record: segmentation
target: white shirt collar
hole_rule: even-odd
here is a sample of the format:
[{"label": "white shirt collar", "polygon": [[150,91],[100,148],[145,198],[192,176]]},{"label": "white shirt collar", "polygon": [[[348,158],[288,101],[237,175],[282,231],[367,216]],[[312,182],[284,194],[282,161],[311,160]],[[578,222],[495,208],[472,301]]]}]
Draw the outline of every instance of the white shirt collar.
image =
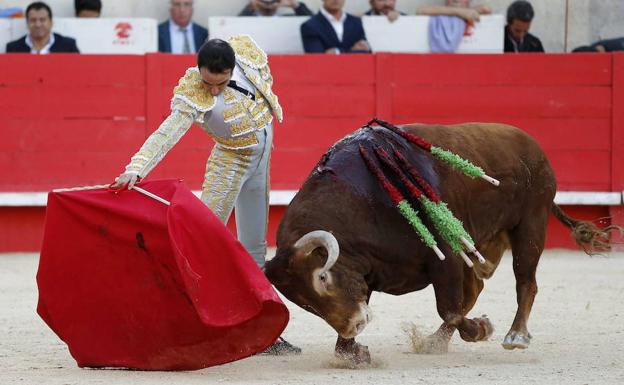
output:
[{"label": "white shirt collar", "polygon": [[339,41],[342,42],[343,40],[344,28],[344,24],[346,17],[346,13],[343,9],[342,11],[340,19],[337,19],[326,10],[322,6],[320,9],[321,14],[325,17],[330,24],[334,30]]},{"label": "white shirt collar", "polygon": [[256,93],[256,87],[250,81],[246,76],[243,71],[238,64],[236,64],[233,71],[231,79],[235,81],[237,85],[244,88],[254,94]]},{"label": "white shirt collar", "polygon": [[34,47],[30,34],[27,34],[25,41],[25,42],[31,49],[30,53],[33,54],[49,54],[51,46],[55,43],[55,39],[54,34],[53,32],[50,32],[48,43],[39,51],[37,51]]},{"label": "white shirt collar", "polygon": [[[171,53],[175,53],[178,54],[183,52],[184,42],[184,35],[188,38],[189,44],[190,53],[196,52],[193,30],[192,21],[188,23],[188,25],[184,27],[177,25],[173,20],[169,19],[169,25],[171,48]],[[185,28],[186,32],[184,33],[179,29]]]},{"label": "white shirt collar", "polygon": [[331,14],[322,6],[321,5],[320,10],[321,14],[331,23],[333,22],[337,22],[344,23],[344,22],[346,18],[346,11],[342,10],[340,19],[337,19]]},{"label": "white shirt collar", "polygon": [[169,19],[169,22],[170,28],[174,28],[176,31],[180,29],[181,28],[186,28],[187,30],[191,28],[192,24],[192,21],[191,21],[185,26],[181,26],[177,24],[171,19]]}]

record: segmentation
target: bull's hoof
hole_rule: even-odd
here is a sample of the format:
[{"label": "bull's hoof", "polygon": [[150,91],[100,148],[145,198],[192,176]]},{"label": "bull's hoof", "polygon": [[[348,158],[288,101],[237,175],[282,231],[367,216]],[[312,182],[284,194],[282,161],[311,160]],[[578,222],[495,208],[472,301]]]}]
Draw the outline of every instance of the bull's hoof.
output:
[{"label": "bull's hoof", "polygon": [[371,365],[371,358],[369,350],[367,346],[362,345],[358,343],[353,343],[345,346],[339,347],[337,346],[335,350],[335,356],[340,359],[346,361],[355,366],[364,364]]},{"label": "bull's hoof", "polygon": [[530,341],[532,337],[530,333],[526,333],[518,332],[511,330],[505,337],[502,345],[505,349],[510,350],[517,348],[524,349],[528,348]]},{"label": "bull's hoof", "polygon": [[482,317],[478,318],[474,318],[473,321],[477,322],[481,330],[478,337],[475,341],[485,341],[489,339],[492,335],[494,331],[494,327],[489,319],[486,315],[482,315]]}]

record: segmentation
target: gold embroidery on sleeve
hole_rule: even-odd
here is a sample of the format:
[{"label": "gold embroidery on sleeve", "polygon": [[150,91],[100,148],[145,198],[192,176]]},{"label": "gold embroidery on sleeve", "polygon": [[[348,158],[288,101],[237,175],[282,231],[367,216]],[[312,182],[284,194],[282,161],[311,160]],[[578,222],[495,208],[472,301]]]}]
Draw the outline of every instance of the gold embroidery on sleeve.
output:
[{"label": "gold embroidery on sleeve", "polygon": [[193,122],[193,116],[187,113],[175,110],[163,122],[156,131],[153,132],[144,143],[140,150],[131,158],[131,162],[126,167],[126,171],[137,172],[141,177],[145,177],[164,157],[171,148],[175,145],[191,126]]}]

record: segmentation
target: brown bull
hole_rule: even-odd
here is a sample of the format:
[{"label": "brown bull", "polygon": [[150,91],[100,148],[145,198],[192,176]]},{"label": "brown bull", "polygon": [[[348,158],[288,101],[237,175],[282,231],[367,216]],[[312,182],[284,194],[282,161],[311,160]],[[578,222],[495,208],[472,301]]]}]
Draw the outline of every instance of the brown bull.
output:
[{"label": "brown bull", "polygon": [[[496,187],[480,179],[471,179],[457,172],[390,130],[379,127],[365,127],[337,142],[321,159],[289,206],[278,229],[276,256],[265,265],[266,275],[281,293],[294,303],[324,319],[337,331],[336,353],[355,362],[371,361],[366,347],[356,343],[354,339],[372,318],[367,303],[373,290],[398,295],[422,289],[433,284],[438,312],[444,323],[426,342],[431,351],[445,351],[456,328],[463,340],[473,342],[487,339],[494,329],[486,318],[466,318],[484,286],[484,280],[493,274],[505,250],[511,248],[518,306],[515,318],[503,342],[505,349],[527,348],[531,338],[526,326],[537,289],[535,273],[544,245],[548,217],[551,212],[563,223],[572,229],[575,239],[588,250],[607,235],[589,223],[568,218],[554,202],[556,183],[550,164],[538,144],[523,131],[507,125],[474,123],[448,126],[412,125],[403,126],[402,130],[419,136],[439,147],[449,150],[482,167],[486,173],[500,181],[500,186]],[[447,258],[441,261],[432,250],[426,247],[396,208],[360,156],[359,147],[372,151],[380,147],[389,152],[397,150],[419,171],[463,224],[487,262],[469,267],[440,240],[439,245]],[[388,177],[397,187],[402,185],[389,173]]]}]

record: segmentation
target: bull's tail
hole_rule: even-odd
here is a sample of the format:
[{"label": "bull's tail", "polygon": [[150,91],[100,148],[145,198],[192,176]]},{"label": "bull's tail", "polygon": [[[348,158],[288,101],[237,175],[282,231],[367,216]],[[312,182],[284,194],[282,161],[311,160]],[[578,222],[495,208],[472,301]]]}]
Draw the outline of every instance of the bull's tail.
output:
[{"label": "bull's tail", "polygon": [[577,220],[566,215],[560,207],[553,202],[551,210],[555,217],[562,223],[572,230],[572,236],[577,244],[583,249],[586,254],[593,255],[610,250],[612,243],[610,235],[610,231],[619,231],[620,235],[624,234],[624,228],[616,225],[611,225],[603,228],[599,228],[593,223],[589,221]]}]

